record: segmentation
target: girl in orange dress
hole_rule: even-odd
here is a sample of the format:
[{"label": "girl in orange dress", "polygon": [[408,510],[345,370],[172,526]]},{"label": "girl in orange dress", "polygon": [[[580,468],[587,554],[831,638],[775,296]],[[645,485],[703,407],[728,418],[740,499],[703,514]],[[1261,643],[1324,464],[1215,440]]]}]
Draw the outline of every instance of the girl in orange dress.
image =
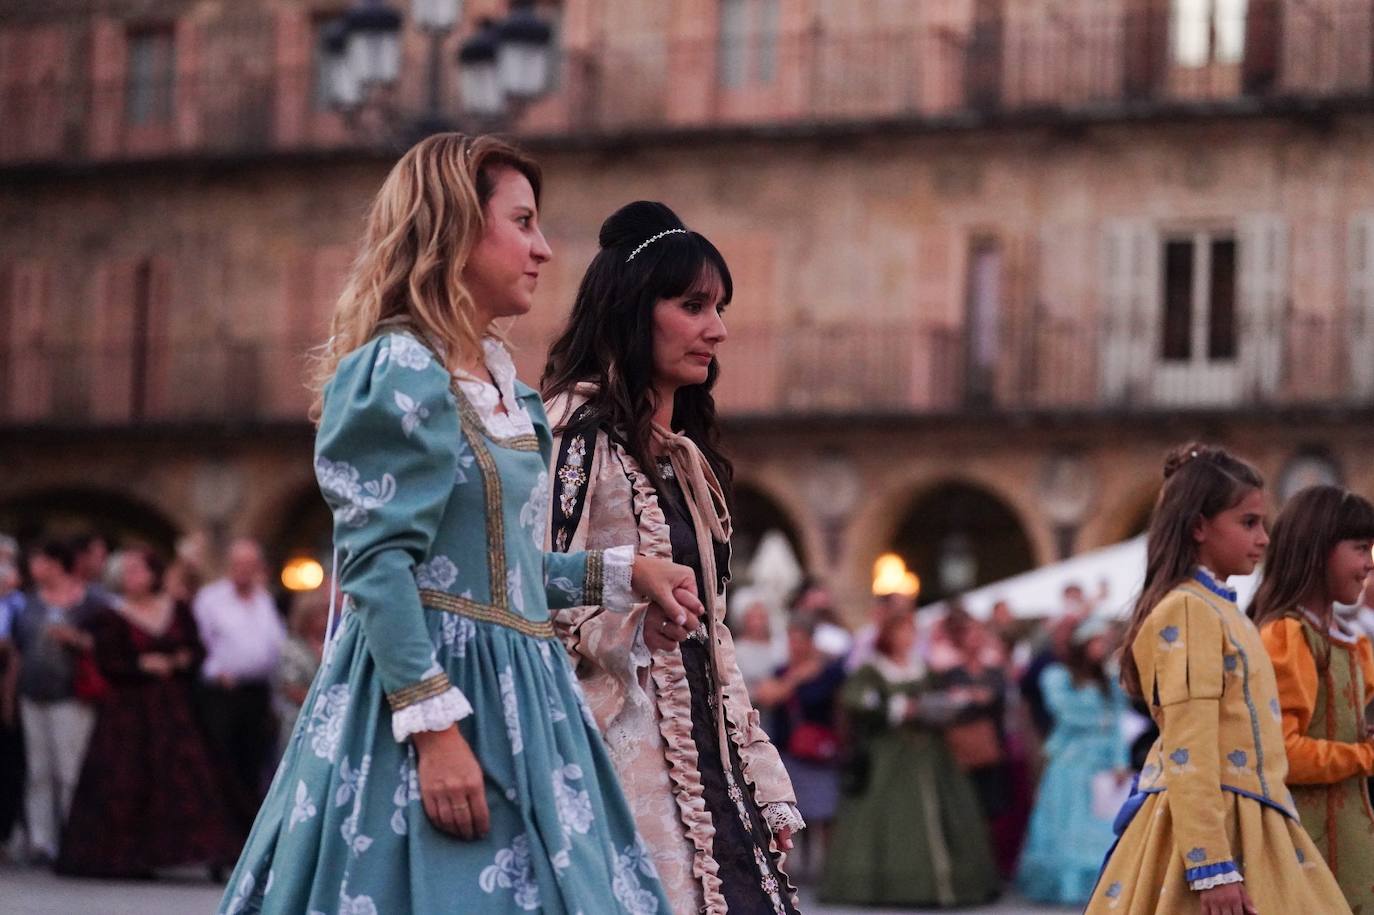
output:
[{"label": "girl in orange dress", "polygon": [[1374,694],[1374,653],[1368,638],[1345,625],[1335,613],[1335,604],[1355,604],[1374,568],[1374,504],[1337,486],[1313,486],[1291,497],[1278,518],[1266,556],[1265,577],[1250,608],[1276,672],[1288,769],[1287,781],[1304,825],[1334,873],[1353,912],[1374,912],[1374,817],[1366,788],[1366,778],[1374,773],[1374,749],[1364,712]]}]

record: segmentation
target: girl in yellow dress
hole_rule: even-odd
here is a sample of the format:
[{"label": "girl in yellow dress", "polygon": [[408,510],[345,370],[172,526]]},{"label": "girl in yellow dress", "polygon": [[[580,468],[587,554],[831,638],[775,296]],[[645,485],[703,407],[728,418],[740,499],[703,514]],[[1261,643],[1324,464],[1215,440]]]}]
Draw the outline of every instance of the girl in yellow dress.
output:
[{"label": "girl in yellow dress", "polygon": [[1276,521],[1265,563],[1265,578],[1250,609],[1276,672],[1288,765],[1288,780],[1303,822],[1355,912],[1374,912],[1374,814],[1368,800],[1366,778],[1374,773],[1374,744],[1366,727],[1365,709],[1374,695],[1374,656],[1369,639],[1346,626],[1335,614],[1334,603],[1356,604],[1374,565],[1374,504],[1338,486],[1313,486],[1291,497]]},{"label": "girl in yellow dress", "polygon": [[1087,909],[1088,915],[1336,915],[1351,913],[1334,878],[1301,825],[1285,783],[1287,768],[1275,675],[1255,626],[1238,610],[1228,577],[1253,572],[1266,547],[1264,483],[1253,468],[1219,448],[1191,444],[1174,452],[1166,461],[1163,486],[1148,531],[1146,577],[1121,652],[1122,683],[1128,693],[1145,699],[1161,732],[1141,771],[1137,789],[1117,819],[1118,837]]}]

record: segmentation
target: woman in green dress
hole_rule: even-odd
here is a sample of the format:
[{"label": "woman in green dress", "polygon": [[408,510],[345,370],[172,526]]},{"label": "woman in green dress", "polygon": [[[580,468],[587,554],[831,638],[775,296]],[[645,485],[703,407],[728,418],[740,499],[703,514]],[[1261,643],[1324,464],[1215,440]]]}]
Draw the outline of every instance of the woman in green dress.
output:
[{"label": "woman in green dress", "polygon": [[925,673],[911,658],[916,633],[911,612],[898,610],[881,621],[873,659],[851,675],[840,697],[855,749],[846,774],[846,794],[841,803],[821,889],[821,900],[831,903],[919,907],[969,905],[989,902],[1001,892],[984,818],[973,785],[955,763],[937,728],[975,698],[958,688],[940,693],[929,689]]},{"label": "woman in green dress", "polygon": [[510,355],[488,329],[492,320],[528,312],[541,267],[551,254],[538,225],[539,172],[534,162],[500,141],[442,133],[421,142],[397,162],[372,208],[365,247],[340,301],[321,366],[322,398],[315,466],[320,488],[333,511],[338,574],[346,608],[220,908],[223,913],[554,913],[668,915],[669,909],[595,726],[553,630],[549,608],[594,603],[624,612],[638,592],[693,629],[700,611],[691,570],[620,547],[568,554],[544,553],[551,436],[538,393],[517,382]]}]

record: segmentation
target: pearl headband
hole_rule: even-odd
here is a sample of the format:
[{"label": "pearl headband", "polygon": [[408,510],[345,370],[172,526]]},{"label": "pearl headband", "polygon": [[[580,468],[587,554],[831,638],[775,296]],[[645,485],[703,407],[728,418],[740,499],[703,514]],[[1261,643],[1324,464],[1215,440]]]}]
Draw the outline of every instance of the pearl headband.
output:
[{"label": "pearl headband", "polygon": [[645,248],[654,242],[669,235],[678,234],[688,234],[686,229],[678,228],[663,231],[647,239],[634,249],[627,259],[627,263],[631,261]]}]

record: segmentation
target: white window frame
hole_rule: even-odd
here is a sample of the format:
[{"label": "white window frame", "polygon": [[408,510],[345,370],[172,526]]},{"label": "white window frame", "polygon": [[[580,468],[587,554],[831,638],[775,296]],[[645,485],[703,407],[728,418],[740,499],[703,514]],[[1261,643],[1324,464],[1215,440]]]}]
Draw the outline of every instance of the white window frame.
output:
[{"label": "white window frame", "polygon": [[717,53],[717,79],[722,89],[733,90],[772,84],[777,78],[779,67],[779,38],[782,0],[719,0]]},{"label": "white window frame", "polygon": [[1171,57],[1176,67],[1199,68],[1214,64],[1240,64],[1244,57],[1247,12],[1249,0],[1172,0],[1171,15]]}]

